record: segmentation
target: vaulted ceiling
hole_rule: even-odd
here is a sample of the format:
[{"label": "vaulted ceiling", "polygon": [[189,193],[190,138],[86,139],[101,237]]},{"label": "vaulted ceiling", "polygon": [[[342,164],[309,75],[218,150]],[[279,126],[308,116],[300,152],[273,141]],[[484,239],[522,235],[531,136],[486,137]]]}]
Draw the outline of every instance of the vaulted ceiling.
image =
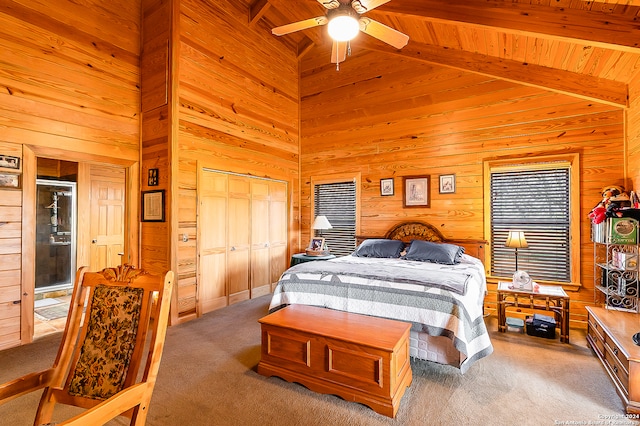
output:
[{"label": "vaulted ceiling", "polygon": [[[628,106],[629,83],[640,76],[640,0],[598,0],[594,1],[560,0],[392,0],[365,14],[369,17],[409,35],[409,44],[399,51],[361,32],[351,43],[353,51],[367,49],[469,71],[623,107]],[[316,0],[245,0],[251,25],[265,30],[293,22],[325,15],[327,10]],[[330,66],[331,41],[325,25],[278,37],[301,58],[317,54],[318,66]]]}]

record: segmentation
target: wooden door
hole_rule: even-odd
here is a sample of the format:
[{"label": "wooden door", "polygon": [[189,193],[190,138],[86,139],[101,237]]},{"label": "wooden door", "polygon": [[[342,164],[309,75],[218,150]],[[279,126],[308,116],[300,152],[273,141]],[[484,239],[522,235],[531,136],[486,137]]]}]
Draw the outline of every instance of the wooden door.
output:
[{"label": "wooden door", "polygon": [[271,225],[269,211],[269,181],[256,179],[252,179],[251,182],[251,285],[251,299],[262,295],[267,294],[271,291],[270,248],[269,239],[269,229]]},{"label": "wooden door", "polygon": [[3,188],[0,192],[0,350],[21,344],[21,303],[22,299],[21,278],[21,234],[22,192]]},{"label": "wooden door", "polygon": [[115,267],[122,263],[124,252],[125,228],[125,169],[116,167],[91,165],[91,175],[90,231],[91,241],[89,271],[98,271],[108,267]]},{"label": "wooden door", "polygon": [[249,271],[251,241],[250,226],[251,202],[251,185],[250,178],[237,176],[229,176],[228,204],[229,202],[227,257],[228,274],[227,279],[230,304],[250,298]]},{"label": "wooden door", "polygon": [[270,266],[270,275],[271,291],[273,291],[277,282],[281,275],[288,266],[289,261],[287,250],[288,237],[287,226],[288,222],[287,207],[287,184],[283,182],[270,182],[269,189],[269,220]]},{"label": "wooden door", "polygon": [[228,208],[227,204],[228,178],[226,174],[211,172],[199,169],[198,178],[198,258],[197,314],[200,315],[228,305],[227,292],[227,220]]}]

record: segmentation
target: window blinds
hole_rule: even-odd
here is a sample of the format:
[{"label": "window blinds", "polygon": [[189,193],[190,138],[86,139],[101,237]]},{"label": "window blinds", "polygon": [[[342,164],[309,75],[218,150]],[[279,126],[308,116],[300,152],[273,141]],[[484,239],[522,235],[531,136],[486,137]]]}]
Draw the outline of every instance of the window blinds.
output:
[{"label": "window blinds", "polygon": [[[355,182],[352,181],[348,182],[344,182],[321,184],[314,185],[314,217],[321,215],[325,215],[332,226],[332,229],[324,230],[321,233],[331,253],[338,256],[351,254],[355,250],[356,242],[355,236],[356,224],[356,191]],[[320,236],[320,231],[316,230],[316,236]]]},{"label": "window blinds", "polygon": [[544,280],[562,282],[570,282],[570,209],[569,194],[570,188],[569,167],[546,170],[491,171],[491,271],[494,276],[510,277],[515,269],[515,250],[504,246],[509,230],[517,230],[524,231],[529,248],[518,249],[518,269],[527,271],[534,280]]}]

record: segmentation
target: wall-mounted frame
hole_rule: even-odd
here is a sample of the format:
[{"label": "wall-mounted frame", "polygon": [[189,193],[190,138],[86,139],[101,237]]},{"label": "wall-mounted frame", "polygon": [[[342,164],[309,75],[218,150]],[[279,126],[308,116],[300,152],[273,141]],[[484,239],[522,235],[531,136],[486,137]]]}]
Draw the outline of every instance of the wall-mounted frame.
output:
[{"label": "wall-mounted frame", "polygon": [[19,157],[4,155],[0,155],[0,168],[18,170],[20,170],[20,159]]},{"label": "wall-mounted frame", "polygon": [[141,209],[143,222],[165,222],[165,190],[154,190],[152,191],[142,191],[142,204]]},{"label": "wall-mounted frame", "polygon": [[439,176],[439,193],[444,194],[451,193],[455,193],[456,189],[455,174],[446,174]]},{"label": "wall-mounted frame", "polygon": [[383,196],[393,196],[394,194],[394,179],[392,178],[387,178],[385,179],[381,179],[380,182],[380,195]]},{"label": "wall-mounted frame", "polygon": [[403,179],[403,203],[404,207],[429,207],[430,203],[430,175],[425,175],[423,176],[405,176]]},{"label": "wall-mounted frame", "polygon": [[148,171],[148,186],[158,186],[159,182],[159,169],[157,168],[150,168]]},{"label": "wall-mounted frame", "polygon": [[7,188],[20,189],[21,185],[20,184],[20,174],[6,174],[2,173],[0,176],[0,188]]}]

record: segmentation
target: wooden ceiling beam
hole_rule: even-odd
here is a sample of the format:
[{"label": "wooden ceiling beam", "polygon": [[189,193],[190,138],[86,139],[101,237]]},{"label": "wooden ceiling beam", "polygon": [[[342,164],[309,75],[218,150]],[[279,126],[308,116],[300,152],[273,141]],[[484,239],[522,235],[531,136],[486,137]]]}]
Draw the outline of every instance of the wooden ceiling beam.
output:
[{"label": "wooden ceiling beam", "polygon": [[249,27],[254,28],[256,24],[264,15],[269,9],[271,5],[268,0],[258,0],[250,6],[249,15]]},{"label": "wooden ceiling beam", "polygon": [[476,73],[517,83],[540,88],[618,107],[628,108],[629,89],[627,84],[621,82],[530,64],[464,51],[448,49],[443,47],[411,42],[400,51],[373,41],[358,42],[358,47],[407,57],[434,64]]},{"label": "wooden ceiling beam", "polygon": [[496,0],[398,0],[389,2],[370,13],[371,17],[386,15],[409,16],[447,23],[455,22],[502,30],[506,32],[533,36],[551,40],[559,40],[636,53],[640,53],[640,27],[637,15],[639,6],[624,6],[636,10],[636,13],[607,13],[596,11],[511,2]]}]

